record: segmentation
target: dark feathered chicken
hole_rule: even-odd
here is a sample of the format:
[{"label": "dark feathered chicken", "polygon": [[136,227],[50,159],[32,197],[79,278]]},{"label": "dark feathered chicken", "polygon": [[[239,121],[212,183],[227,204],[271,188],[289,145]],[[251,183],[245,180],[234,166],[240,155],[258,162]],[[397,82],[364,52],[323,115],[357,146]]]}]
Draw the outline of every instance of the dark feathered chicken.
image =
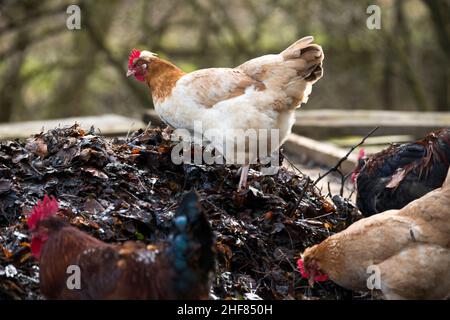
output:
[{"label": "dark feathered chicken", "polygon": [[[169,244],[164,246],[148,246],[133,242],[127,242],[122,245],[107,244],[71,226],[55,215],[58,210],[58,203],[54,198],[45,197],[43,202],[37,204],[28,220],[29,227],[32,234],[32,241],[31,245],[33,254],[39,261],[40,269],[40,284],[42,295],[52,299],[208,299],[210,284],[210,272],[214,269],[213,235],[209,222],[201,211],[196,193],[192,192],[184,197],[174,219],[176,231],[172,236]],[[81,289],[70,289],[67,284],[71,273],[67,270],[70,265],[79,266]]]},{"label": "dark feathered chicken", "polygon": [[382,212],[391,209],[400,209],[412,201],[421,197],[430,191],[440,187],[444,181],[449,168],[450,160],[450,129],[446,128],[431,133],[421,140],[412,143],[401,145],[392,145],[388,148],[371,156],[366,160],[357,177],[357,205],[360,211],[366,216]]}]

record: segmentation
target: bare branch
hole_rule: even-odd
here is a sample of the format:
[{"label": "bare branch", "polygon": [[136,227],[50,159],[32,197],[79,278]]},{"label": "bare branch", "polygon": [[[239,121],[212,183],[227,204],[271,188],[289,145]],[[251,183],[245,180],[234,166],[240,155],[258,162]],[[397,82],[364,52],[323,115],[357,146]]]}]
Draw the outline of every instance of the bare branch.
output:
[{"label": "bare branch", "polygon": [[310,185],[311,181],[309,177],[306,177],[306,181],[303,187],[303,189],[295,205],[296,206],[293,206],[288,215],[290,216],[296,211],[304,197]]},{"label": "bare branch", "polygon": [[[347,160],[350,155],[354,150],[360,146],[365,143],[366,139],[369,137],[379,129],[379,127],[377,127],[372,130],[357,144],[351,147],[350,149],[345,156],[338,161],[336,165],[328,170],[325,174],[321,175],[314,181],[313,186],[316,186],[318,182],[328,175],[333,172],[337,172],[341,174],[341,176],[344,176],[340,170],[340,168],[343,162]],[[344,191],[341,188],[342,192]]]}]

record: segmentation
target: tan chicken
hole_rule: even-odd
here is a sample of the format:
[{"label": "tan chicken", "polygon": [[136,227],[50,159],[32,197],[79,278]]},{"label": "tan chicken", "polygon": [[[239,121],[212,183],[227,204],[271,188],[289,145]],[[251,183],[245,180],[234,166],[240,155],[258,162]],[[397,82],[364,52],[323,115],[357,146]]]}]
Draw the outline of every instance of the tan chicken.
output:
[{"label": "tan chicken", "polygon": [[[239,187],[246,186],[249,164],[254,163],[261,154],[269,156],[287,139],[295,119],[295,109],[308,99],[313,84],[322,77],[322,63],[324,56],[321,47],[312,43],[314,37],[305,37],[296,42],[279,54],[267,55],[253,59],[235,68],[214,68],[204,69],[189,73],[185,73],[173,64],[160,58],[148,51],[132,51],[129,62],[127,76],[134,75],[136,79],[147,83],[150,88],[156,112],[165,123],[177,129],[186,129],[195,134],[200,135],[230,163],[243,165]],[[257,150],[251,147],[250,143],[258,144]],[[243,133],[250,129],[254,129],[253,133]]]},{"label": "tan chicken", "polygon": [[298,265],[305,268],[300,272],[309,277],[311,282],[326,274],[331,280],[348,289],[368,291],[368,284],[379,284],[379,288],[387,299],[443,299],[450,298],[450,170],[441,188],[435,190],[416,200],[399,210],[390,210],[358,221],[345,230],[328,238],[321,243],[306,249],[303,255],[303,261]]}]

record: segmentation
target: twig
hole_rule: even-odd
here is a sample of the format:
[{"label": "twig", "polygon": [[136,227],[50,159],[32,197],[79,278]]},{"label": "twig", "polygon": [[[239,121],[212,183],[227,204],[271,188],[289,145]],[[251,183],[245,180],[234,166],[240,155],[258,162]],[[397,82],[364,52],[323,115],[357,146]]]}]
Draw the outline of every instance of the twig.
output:
[{"label": "twig", "polygon": [[328,170],[325,174],[321,175],[314,181],[313,186],[316,186],[318,182],[328,175],[333,172],[338,172],[343,176],[340,170],[339,169],[343,162],[347,160],[350,155],[354,150],[360,146],[365,143],[366,139],[372,135],[373,133],[379,129],[379,127],[376,127],[368,133],[359,143],[351,147],[350,149],[344,157],[339,160],[335,166]]},{"label": "twig", "polygon": [[37,169],[32,163],[32,161],[29,161],[29,164],[32,169],[41,176],[45,175],[44,174],[38,170]]},{"label": "twig", "polygon": [[132,128],[135,124],[136,123],[132,122],[126,136],[125,140],[128,141],[129,141],[129,138]]},{"label": "twig", "polygon": [[332,197],[331,189],[330,182],[329,180],[327,184],[328,192],[327,196],[331,199]]},{"label": "twig", "polygon": [[337,212],[332,212],[324,214],[314,217],[314,221],[315,220],[329,216],[334,214]]},{"label": "twig", "polygon": [[303,199],[310,184],[311,181],[308,176],[306,179],[306,182],[300,195],[299,198],[296,203],[294,207],[290,210],[289,215],[290,216],[293,214],[300,204]]},{"label": "twig", "polygon": [[356,190],[355,186],[354,185],[351,191],[349,196],[348,197],[350,200],[352,196]]},{"label": "twig", "polygon": [[301,176],[305,176],[305,175],[298,167],[294,165],[292,161],[288,158],[284,152],[280,151],[281,155],[282,153],[283,158],[287,160],[289,164],[301,174],[303,175]]}]

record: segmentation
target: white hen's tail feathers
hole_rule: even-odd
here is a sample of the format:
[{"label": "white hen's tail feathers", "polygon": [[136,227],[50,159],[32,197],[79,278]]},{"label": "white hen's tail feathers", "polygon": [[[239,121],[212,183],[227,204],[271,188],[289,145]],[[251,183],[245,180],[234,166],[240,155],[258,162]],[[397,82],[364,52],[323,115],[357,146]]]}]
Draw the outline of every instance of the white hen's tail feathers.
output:
[{"label": "white hen's tail feathers", "polygon": [[297,41],[279,54],[287,61],[288,60],[296,61],[297,71],[297,75],[301,78],[309,82],[315,82],[321,78],[323,74],[323,70],[322,65],[324,57],[323,51],[320,45],[312,44],[314,38],[311,36],[307,36]]},{"label": "white hen's tail feathers", "polygon": [[298,40],[283,51],[281,53],[282,56],[286,59],[298,58],[300,56],[298,50],[300,50],[313,42],[314,38],[311,36],[307,36],[300,39]]},{"label": "white hen's tail feathers", "polygon": [[321,46],[312,43],[314,37],[306,37],[297,41],[279,54],[275,54],[267,55],[252,59],[237,67],[237,68],[256,80],[263,82],[267,88],[276,92],[284,92],[286,99],[281,98],[277,100],[277,110],[291,110],[300,106],[301,102],[306,103],[311,92],[313,84],[322,77],[323,72],[322,65],[324,59],[324,55]]},{"label": "white hen's tail feathers", "polygon": [[294,98],[295,101],[306,103],[312,90],[312,85],[320,79],[323,75],[323,67],[322,67],[324,56],[322,49],[319,45],[312,43],[314,37],[308,36],[299,40],[280,53],[280,54],[283,59],[285,64],[295,71],[296,75],[291,78],[284,88],[289,95]]}]

